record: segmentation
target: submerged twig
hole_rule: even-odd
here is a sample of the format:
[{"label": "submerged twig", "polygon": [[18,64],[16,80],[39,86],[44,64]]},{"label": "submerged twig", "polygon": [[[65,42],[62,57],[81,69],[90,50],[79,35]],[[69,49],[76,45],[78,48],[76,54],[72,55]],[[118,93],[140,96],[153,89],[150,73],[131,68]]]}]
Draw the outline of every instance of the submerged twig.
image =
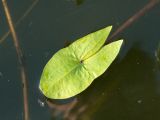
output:
[{"label": "submerged twig", "polygon": [[9,9],[8,8],[6,0],[2,0],[3,5],[7,20],[10,30],[12,35],[15,48],[17,53],[18,59],[20,66],[21,77],[23,90],[23,97],[24,113],[24,120],[29,120],[29,112],[28,101],[28,97],[27,82],[27,78],[26,71],[25,62],[22,50],[21,51],[20,45],[18,40],[17,35],[15,31],[14,24],[13,24]]},{"label": "submerged twig", "polygon": [[[39,0],[35,0],[24,13],[18,20],[15,24],[15,27],[19,25],[26,17],[32,10],[35,6],[36,5],[38,5],[36,4],[40,1]],[[0,40],[0,45],[5,39],[6,41],[6,39],[9,35],[10,34],[10,30],[8,30],[2,37]]]},{"label": "submerged twig", "polygon": [[107,42],[109,42],[113,39],[119,34],[122,32],[131,25],[144,15],[156,5],[160,2],[160,0],[150,0],[145,6],[132,16],[121,25],[108,39]]}]

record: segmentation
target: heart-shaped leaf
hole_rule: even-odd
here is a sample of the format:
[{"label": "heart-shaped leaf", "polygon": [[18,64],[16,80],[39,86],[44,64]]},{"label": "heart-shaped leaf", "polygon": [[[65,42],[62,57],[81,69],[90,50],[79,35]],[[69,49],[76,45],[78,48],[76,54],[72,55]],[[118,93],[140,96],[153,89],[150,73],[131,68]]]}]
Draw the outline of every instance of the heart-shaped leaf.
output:
[{"label": "heart-shaped leaf", "polygon": [[40,82],[40,89],[46,97],[54,99],[63,99],[68,98],[74,96],[79,93],[86,89],[92,82],[93,80],[105,72],[105,71],[113,61],[119,52],[120,48],[122,44],[123,40],[116,41],[104,46],[105,41],[108,36],[110,32],[112,27],[110,26],[90,34],[77,40],[67,47],[60,50],[52,57],[46,65],[43,71]]}]

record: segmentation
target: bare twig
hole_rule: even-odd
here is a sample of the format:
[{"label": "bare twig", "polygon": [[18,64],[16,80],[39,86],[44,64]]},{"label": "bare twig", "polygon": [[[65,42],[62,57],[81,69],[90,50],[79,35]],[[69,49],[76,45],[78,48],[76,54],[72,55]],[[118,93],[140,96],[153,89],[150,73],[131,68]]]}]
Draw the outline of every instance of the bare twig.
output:
[{"label": "bare twig", "polygon": [[127,28],[135,22],[144,15],[156,5],[160,2],[160,0],[150,0],[145,6],[132,16],[121,25],[112,35],[108,38],[107,43],[110,42],[111,42],[112,38],[113,39]]},{"label": "bare twig", "polygon": [[[36,5],[38,5],[36,4],[40,1],[39,0],[35,0],[24,13],[18,20],[15,24],[15,27],[19,25],[26,17],[32,10],[35,6]],[[6,39],[9,35],[10,34],[10,30],[8,30],[2,37],[0,40],[0,45],[3,41],[7,40]]]},{"label": "bare twig", "polygon": [[2,0],[3,5],[6,16],[10,30],[13,38],[14,46],[15,46],[18,58],[18,59],[20,66],[21,77],[23,90],[23,97],[24,113],[24,120],[29,120],[29,112],[28,101],[28,97],[27,82],[26,69],[24,59],[23,53],[20,47],[20,45],[15,31],[14,24],[13,25],[12,19],[10,15],[10,12],[8,8],[6,0]]}]

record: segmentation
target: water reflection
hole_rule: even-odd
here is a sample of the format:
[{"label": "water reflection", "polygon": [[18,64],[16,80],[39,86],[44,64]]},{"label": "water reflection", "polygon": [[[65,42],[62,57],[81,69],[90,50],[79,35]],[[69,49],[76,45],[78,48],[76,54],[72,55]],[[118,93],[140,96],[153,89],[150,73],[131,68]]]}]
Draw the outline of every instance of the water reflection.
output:
[{"label": "water reflection", "polygon": [[71,102],[64,104],[59,105],[53,103],[55,102],[47,101],[47,103],[52,115],[52,120],[107,120],[105,119],[120,120],[128,119],[133,120],[146,120],[152,117],[156,119],[160,118],[159,114],[160,106],[160,95],[158,91],[157,92],[157,87],[160,88],[160,85],[156,85],[156,77],[153,70],[157,68],[156,67],[153,59],[152,59],[143,52],[136,49],[131,49],[128,53],[124,59],[120,61],[116,60],[111,66],[104,74],[94,81],[92,85],[85,91],[80,94]]}]

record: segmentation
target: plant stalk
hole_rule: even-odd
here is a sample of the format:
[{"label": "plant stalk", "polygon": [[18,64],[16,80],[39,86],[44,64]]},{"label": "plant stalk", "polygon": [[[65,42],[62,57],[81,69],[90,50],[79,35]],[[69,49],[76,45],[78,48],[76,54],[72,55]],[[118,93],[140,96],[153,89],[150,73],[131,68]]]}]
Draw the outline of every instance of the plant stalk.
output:
[{"label": "plant stalk", "polygon": [[140,18],[143,16],[150,10],[157,5],[160,1],[160,0],[150,0],[145,6],[132,16],[123,23],[112,35],[108,38],[107,43],[110,42],[111,42],[111,40],[115,39],[117,36],[118,35],[123,32],[123,31],[134,23]]},{"label": "plant stalk", "polygon": [[17,54],[20,67],[21,78],[22,84],[23,94],[23,98],[24,114],[24,120],[29,120],[29,112],[28,99],[28,95],[27,80],[26,70],[24,56],[18,40],[18,39],[15,29],[14,24],[13,24],[9,9],[7,4],[6,0],[2,0],[3,5],[7,20],[11,33],[12,37],[13,37],[13,41]]}]

